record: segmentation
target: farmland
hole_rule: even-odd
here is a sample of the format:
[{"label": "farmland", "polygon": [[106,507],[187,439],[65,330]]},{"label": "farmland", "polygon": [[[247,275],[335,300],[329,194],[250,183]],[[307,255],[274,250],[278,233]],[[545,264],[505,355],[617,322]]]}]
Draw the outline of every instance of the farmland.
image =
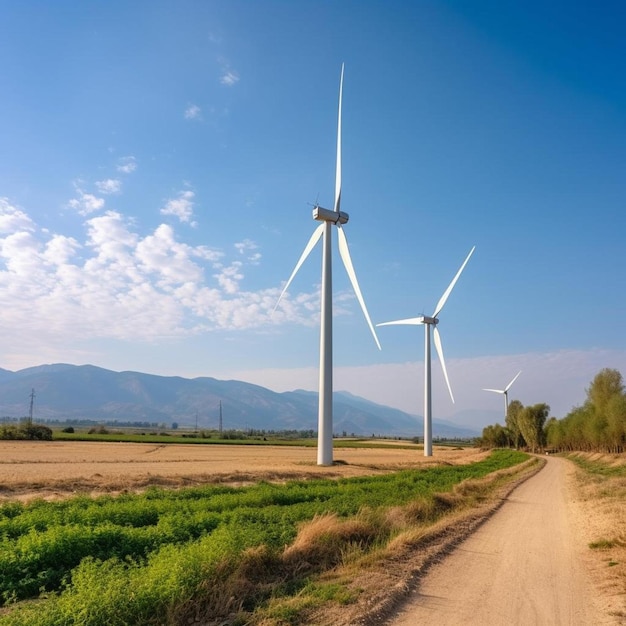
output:
[{"label": "farmland", "polygon": [[[5,607],[0,624],[148,624],[207,623],[217,616],[239,623],[296,624],[319,603],[356,601],[341,584],[328,585],[320,578],[337,567],[367,559],[408,533],[421,533],[441,519],[475,505],[503,481],[509,480],[526,455],[509,450],[487,455],[476,450],[436,449],[437,458],[424,459],[420,450],[391,446],[387,449],[348,448],[336,451],[336,465],[327,469],[315,466],[315,450],[305,448],[41,442],[37,444],[4,442],[0,469],[6,503],[0,505],[0,589]],[[165,489],[161,486],[186,486],[180,489]]]},{"label": "farmland", "polygon": [[335,465],[331,467],[316,466],[316,448],[295,446],[187,445],[170,444],[56,441],[52,442],[0,441],[0,498],[57,498],[77,493],[119,492],[144,488],[149,485],[180,486],[219,482],[239,484],[259,480],[280,480],[323,476],[329,478],[357,476],[407,469],[434,463],[467,463],[483,459],[487,453],[474,448],[460,449],[438,446],[435,458],[425,458],[420,447],[405,443],[401,445],[390,442],[386,448],[348,447],[335,450]]}]

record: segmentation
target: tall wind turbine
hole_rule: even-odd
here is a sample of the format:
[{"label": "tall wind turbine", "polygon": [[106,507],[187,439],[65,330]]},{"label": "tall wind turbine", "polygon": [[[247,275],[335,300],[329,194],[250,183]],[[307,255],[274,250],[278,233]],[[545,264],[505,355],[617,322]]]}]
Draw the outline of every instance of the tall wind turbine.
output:
[{"label": "tall wind turbine", "polygon": [[452,402],[455,403],[445,364],[440,335],[437,326],[439,322],[438,316],[442,310],[452,290],[475,249],[475,245],[470,251],[457,273],[440,299],[432,316],[422,316],[377,324],[377,326],[394,325],[424,325],[425,333],[425,377],[424,414],[424,456],[432,456],[432,411],[431,388],[431,361],[430,338],[430,329],[432,325],[435,346],[442,368]]},{"label": "tall wind turbine", "polygon": [[318,465],[332,465],[333,459],[332,437],[333,431],[332,399],[333,389],[332,332],[332,265],[331,238],[333,225],[337,226],[339,252],[357,298],[377,346],[381,349],[376,333],[365,304],[356,276],[350,255],[347,240],[342,226],[348,222],[349,215],[340,210],[341,192],[341,134],[342,100],[344,66],[342,63],[340,82],[338,116],[335,195],[334,210],[328,210],[316,204],[312,213],[313,219],[321,222],[312,235],[278,299],[275,310],[299,269],[319,240],[323,238],[321,300],[320,355],[319,382],[318,435],[318,446],[317,461]]},{"label": "tall wind turbine", "polygon": [[505,421],[508,414],[508,392],[511,387],[515,381],[521,373],[521,370],[517,374],[503,390],[495,389],[484,389],[482,390],[503,394],[504,397],[505,411],[504,415]]}]

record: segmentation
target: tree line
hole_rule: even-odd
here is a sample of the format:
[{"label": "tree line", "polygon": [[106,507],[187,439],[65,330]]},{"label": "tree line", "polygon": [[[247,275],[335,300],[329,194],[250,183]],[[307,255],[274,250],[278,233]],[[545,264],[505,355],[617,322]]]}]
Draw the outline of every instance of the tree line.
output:
[{"label": "tree line", "polygon": [[557,451],[571,451],[575,450],[620,453],[626,451],[626,395],[622,374],[616,369],[604,368],[595,376],[587,390],[587,397],[582,406],[575,407],[561,421],[554,417],[548,418],[550,407],[544,403],[526,406],[516,399],[509,404],[504,426],[497,424],[484,427],[480,443],[484,448],[511,447],[537,452],[546,449]]}]

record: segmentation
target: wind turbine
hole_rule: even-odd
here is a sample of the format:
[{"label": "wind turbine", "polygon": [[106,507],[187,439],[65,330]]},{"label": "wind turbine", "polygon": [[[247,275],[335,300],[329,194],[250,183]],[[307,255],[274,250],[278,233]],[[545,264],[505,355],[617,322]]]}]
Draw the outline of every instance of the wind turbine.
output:
[{"label": "wind turbine", "polygon": [[274,309],[276,309],[296,274],[319,240],[323,238],[321,298],[320,351],[318,424],[318,444],[317,461],[318,465],[332,465],[333,459],[332,437],[333,431],[332,398],[333,391],[332,330],[332,250],[331,246],[332,226],[336,225],[338,232],[338,245],[340,255],[366,320],[380,351],[381,347],[366,307],[356,276],[350,255],[347,240],[342,226],[348,222],[349,215],[340,210],[341,194],[341,134],[342,100],[344,66],[342,63],[339,94],[336,169],[335,194],[334,211],[323,208],[316,203],[312,213],[313,219],[321,222],[314,231],[294,269],[283,289]]},{"label": "wind turbine", "polygon": [[430,329],[432,325],[435,346],[442,368],[452,402],[455,403],[445,364],[440,335],[437,326],[439,322],[438,316],[442,310],[453,288],[475,249],[474,245],[463,263],[439,301],[432,316],[422,316],[377,324],[377,326],[394,325],[424,325],[425,333],[425,384],[424,407],[424,456],[432,456],[432,412],[431,389],[431,361],[430,338]]},{"label": "wind turbine", "polygon": [[515,381],[521,373],[520,370],[516,375],[510,382],[503,390],[495,389],[483,389],[484,391],[488,391],[503,394],[504,396],[505,411],[504,415],[505,421],[508,414],[508,392],[511,387]]}]

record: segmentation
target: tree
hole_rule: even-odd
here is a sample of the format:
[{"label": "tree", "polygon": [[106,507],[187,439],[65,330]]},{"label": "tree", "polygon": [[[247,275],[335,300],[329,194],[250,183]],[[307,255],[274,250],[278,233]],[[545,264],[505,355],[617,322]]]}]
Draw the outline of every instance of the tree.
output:
[{"label": "tree", "polygon": [[587,402],[591,404],[597,412],[604,413],[613,396],[620,396],[624,395],[624,385],[621,373],[617,370],[608,368],[603,368],[595,377],[587,391]]},{"label": "tree", "polygon": [[524,406],[519,400],[513,400],[508,407],[506,418],[506,425],[511,435],[512,443],[517,450],[525,445],[525,443],[519,425],[519,418]]},{"label": "tree", "polygon": [[548,405],[544,403],[541,403],[531,406],[524,407],[519,416],[518,423],[521,433],[532,452],[536,452],[545,446],[546,440],[546,435],[544,428],[550,409]]},{"label": "tree", "polygon": [[509,430],[503,427],[498,423],[494,425],[489,425],[483,429],[481,441],[481,445],[486,448],[500,448],[509,447],[511,444],[511,438]]}]

